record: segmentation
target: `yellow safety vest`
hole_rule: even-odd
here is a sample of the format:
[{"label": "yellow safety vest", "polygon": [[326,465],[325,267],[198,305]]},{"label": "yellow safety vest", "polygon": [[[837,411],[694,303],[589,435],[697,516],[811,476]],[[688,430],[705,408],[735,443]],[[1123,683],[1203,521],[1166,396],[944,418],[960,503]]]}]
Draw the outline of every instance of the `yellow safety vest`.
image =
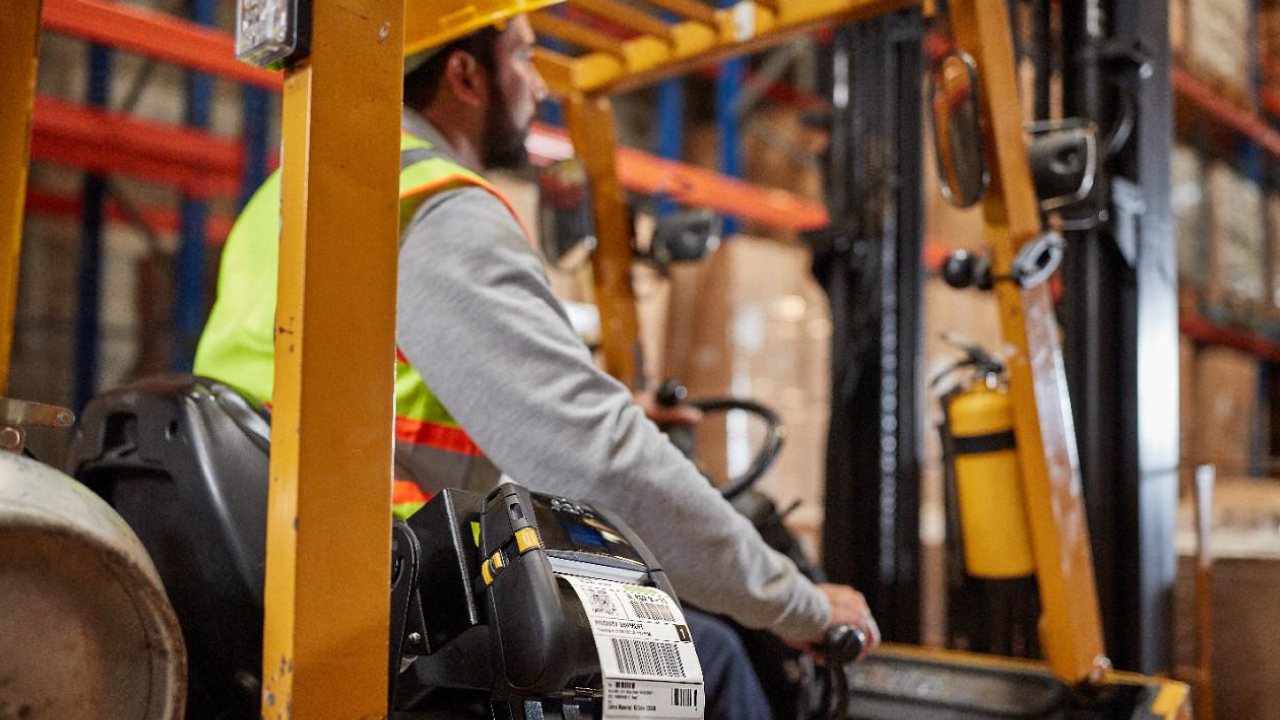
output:
[{"label": "yellow safety vest", "polygon": [[[252,197],[230,232],[222,255],[217,298],[197,349],[193,372],[225,382],[269,406],[274,383],[274,341],[280,220],[280,173],[276,170]],[[401,518],[413,514],[433,493],[447,485],[472,485],[481,476],[481,482],[497,480],[498,472],[484,457],[482,452],[449,413],[398,349],[395,362],[395,404],[396,474],[393,493],[394,513]],[[406,133],[401,135],[401,169],[399,180],[401,236],[421,203],[435,193],[460,186],[479,186],[494,194],[511,211],[511,204],[489,183],[426,142]]]}]

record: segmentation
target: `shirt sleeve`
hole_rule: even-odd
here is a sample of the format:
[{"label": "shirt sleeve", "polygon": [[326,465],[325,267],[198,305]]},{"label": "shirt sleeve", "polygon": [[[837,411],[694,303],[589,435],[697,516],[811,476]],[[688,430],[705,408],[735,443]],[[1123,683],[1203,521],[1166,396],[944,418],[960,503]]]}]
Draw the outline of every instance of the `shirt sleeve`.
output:
[{"label": "shirt sleeve", "polygon": [[634,403],[627,388],[594,365],[587,349],[573,331],[561,304],[553,295],[543,267],[504,203],[482,188],[468,187],[435,194],[421,206],[407,229],[399,256],[397,330],[399,347],[439,399],[481,449],[507,475],[534,490],[597,502],[617,512],[653,551],[682,599],[708,611],[724,614],[749,627],[768,628],[787,638],[813,638],[826,626],[831,610],[825,597],[784,556],[768,547],[750,523],[733,509]]}]

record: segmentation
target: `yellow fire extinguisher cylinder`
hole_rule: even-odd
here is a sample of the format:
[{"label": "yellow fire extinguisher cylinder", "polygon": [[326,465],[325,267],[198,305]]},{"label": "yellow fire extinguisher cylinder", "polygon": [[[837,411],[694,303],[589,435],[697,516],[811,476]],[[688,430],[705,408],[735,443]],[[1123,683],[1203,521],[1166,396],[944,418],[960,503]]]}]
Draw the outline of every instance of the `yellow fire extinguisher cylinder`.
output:
[{"label": "yellow fire extinguisher cylinder", "polygon": [[948,418],[953,440],[955,473],[966,569],[971,576],[986,579],[1007,579],[1030,576],[1035,570],[1014,442],[1012,405],[1007,391],[978,385],[957,395],[949,405]]}]

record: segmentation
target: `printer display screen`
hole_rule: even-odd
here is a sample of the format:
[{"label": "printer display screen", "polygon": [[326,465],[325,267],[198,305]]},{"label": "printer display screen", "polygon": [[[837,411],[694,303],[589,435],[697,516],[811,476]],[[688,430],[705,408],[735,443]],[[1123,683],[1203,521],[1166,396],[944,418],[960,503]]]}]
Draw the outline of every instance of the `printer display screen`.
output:
[{"label": "printer display screen", "polygon": [[645,567],[644,563],[624,534],[587,504],[535,493],[533,497],[535,515],[545,549],[551,554],[563,557],[591,558],[593,562],[603,562],[621,567]]},{"label": "printer display screen", "polygon": [[562,515],[561,521],[571,541],[577,546],[604,551],[609,551],[609,545],[600,531],[583,523],[575,522]]}]

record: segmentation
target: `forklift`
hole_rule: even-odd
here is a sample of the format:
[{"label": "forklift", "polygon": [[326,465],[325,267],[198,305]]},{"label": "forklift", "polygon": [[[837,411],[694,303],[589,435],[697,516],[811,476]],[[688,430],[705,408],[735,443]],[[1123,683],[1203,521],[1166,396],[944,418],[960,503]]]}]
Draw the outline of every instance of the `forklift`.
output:
[{"label": "forklift", "polygon": [[[1038,638],[1047,663],[887,646],[852,669],[851,718],[1088,717],[1186,717],[1190,712],[1185,685],[1112,670],[1105,651],[1069,401],[1063,375],[1061,345],[1048,281],[1063,260],[1063,239],[1043,224],[1044,209],[1061,209],[1090,195],[1098,155],[1096,132],[1083,121],[1039,125],[1025,131],[1018,99],[1009,6],[999,1],[950,2],[951,49],[935,62],[927,81],[941,186],[948,201],[962,207],[982,203],[990,255],[984,258],[958,254],[949,259],[951,285],[993,291],[999,302],[1010,402],[1016,466],[1012,495],[1022,503],[1018,515],[1003,520],[1020,525],[1040,596]],[[642,36],[624,44],[620,63],[598,50],[572,60],[546,51],[538,59],[552,90],[566,103],[569,131],[593,192],[594,247],[591,270],[601,319],[604,364],[611,373],[637,390],[643,381],[631,270],[636,251],[611,149],[615,141],[608,95],[657,81],[666,75],[626,53],[651,46],[657,38]],[[554,26],[543,29],[570,43],[587,30]],[[595,69],[611,62],[620,69],[600,80]],[[859,19],[875,15],[867,2]],[[1138,66],[1131,56],[1112,59]]]},{"label": "forklift", "polygon": [[[404,581],[417,534],[389,534],[391,436],[381,431],[392,411],[385,362],[394,355],[395,197],[402,52],[433,20],[430,1],[360,0],[283,3],[240,0],[252,18],[238,28],[258,61],[284,64],[283,197],[275,394],[270,426],[261,678],[239,678],[259,698],[262,718],[387,717],[393,696],[388,644],[412,640],[391,610],[387,591]],[[983,200],[994,275],[1016,279],[996,284],[1005,336],[1016,352],[1008,359],[1018,453],[1043,610],[1042,637],[1048,664],[888,647],[846,675],[848,717],[944,717],[1187,718],[1186,688],[1182,684],[1111,671],[1103,651],[1088,543],[1047,285],[1021,286],[1014,270],[1020,249],[1042,233],[1017,106],[1007,10],[1003,0],[959,0],[950,5],[956,48],[967,56],[988,178]],[[630,290],[631,241],[614,160],[615,143],[609,95],[704,63],[753,51],[819,27],[861,20],[912,5],[904,0],[766,0],[719,10],[688,0],[651,2],[678,17],[620,46],[570,58],[543,50],[536,59],[550,85],[566,99],[571,137],[589,172],[598,248],[592,257],[608,371],[630,383],[636,376],[634,297]],[[94,555],[108,559],[120,604],[141,620],[96,644],[131,681],[84,689],[80,717],[175,718],[184,712],[187,658],[169,599],[156,576],[158,546],[144,548],[117,512],[67,476],[18,455],[26,426],[67,426],[71,418],[62,410],[5,398],[0,441],[6,447],[0,508],[37,504],[45,509],[39,523],[16,511],[0,514],[0,538],[24,537],[22,548],[37,546],[41,537],[71,537],[71,551],[41,555],[51,566]],[[0,386],[6,385],[39,29],[39,1],[24,0],[0,10],[0,89],[10,99],[0,113],[0,233]],[[441,512],[444,534],[456,539],[480,512],[515,518],[513,507],[563,506],[568,499],[538,499],[507,485],[483,498],[470,498],[472,513]],[[262,415],[209,387],[208,400],[236,422],[243,441],[261,452]],[[15,705],[16,717],[54,717],[58,679],[28,667],[22,677],[49,706]],[[349,237],[374,234],[388,241],[356,256],[345,251]],[[480,535],[504,545],[526,527],[511,524]],[[130,427],[104,419],[92,432],[128,438]],[[565,718],[582,716],[576,697],[555,695]],[[161,438],[183,428],[140,415]],[[30,618],[0,612],[7,629]],[[72,657],[77,646],[53,645],[54,656]],[[143,510],[154,499],[142,494],[130,500]],[[508,707],[529,710],[517,692]],[[69,530],[102,527],[93,538]],[[451,669],[477,661],[467,653]],[[662,586],[660,573],[648,572],[649,582]],[[548,33],[547,15],[534,26]]]}]

